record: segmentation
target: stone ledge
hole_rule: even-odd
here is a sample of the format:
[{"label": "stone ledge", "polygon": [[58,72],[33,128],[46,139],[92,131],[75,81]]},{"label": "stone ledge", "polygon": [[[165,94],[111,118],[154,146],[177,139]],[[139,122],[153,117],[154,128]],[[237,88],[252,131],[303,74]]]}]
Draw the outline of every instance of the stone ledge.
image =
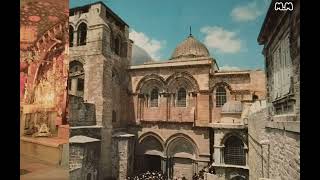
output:
[{"label": "stone ledge", "polygon": [[34,143],[32,144],[37,144],[50,147],[58,147],[63,144],[68,144],[68,139],[66,139],[55,137],[31,137],[23,136],[19,138],[21,139],[20,140],[25,142]]},{"label": "stone ledge", "polygon": [[94,128],[103,128],[103,126],[95,125],[91,126],[74,126],[69,128],[72,129],[84,129],[89,128],[87,129]]},{"label": "stone ledge", "polygon": [[272,116],[273,121],[276,122],[283,122],[287,121],[296,122],[297,118],[297,115],[295,114],[285,114],[283,115],[278,115]]},{"label": "stone ledge", "polygon": [[266,125],[266,128],[270,128],[284,130],[297,133],[300,133],[300,121],[268,121]]},{"label": "stone ledge", "polygon": [[229,168],[238,168],[242,169],[249,170],[249,166],[243,166],[237,165],[223,164],[217,164],[213,163],[212,166],[216,167]]},{"label": "stone ledge", "polygon": [[204,58],[200,60],[188,60],[182,61],[184,60],[178,61],[174,61],[170,60],[166,61],[158,61],[154,63],[150,64],[135,65],[130,67],[129,70],[141,69],[148,68],[154,68],[169,67],[180,66],[197,65],[211,65],[212,63],[211,58]]},{"label": "stone ledge", "polygon": [[124,132],[118,132],[113,135],[112,136],[112,137],[119,138],[131,138],[136,136],[133,134],[128,133]]},{"label": "stone ledge", "polygon": [[226,123],[210,123],[210,127],[214,128],[229,129],[247,129],[248,126],[244,124]]}]

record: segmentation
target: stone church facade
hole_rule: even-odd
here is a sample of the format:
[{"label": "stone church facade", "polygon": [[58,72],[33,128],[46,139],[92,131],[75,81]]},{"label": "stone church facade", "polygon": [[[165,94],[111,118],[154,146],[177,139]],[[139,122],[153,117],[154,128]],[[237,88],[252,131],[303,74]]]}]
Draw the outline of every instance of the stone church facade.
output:
[{"label": "stone church facade", "polygon": [[159,61],[146,61],[137,65],[132,58],[132,49],[134,42],[129,39],[129,26],[103,3],[99,2],[81,7],[70,9],[69,27],[70,47],[70,66],[68,86],[69,92],[69,110],[68,115],[71,132],[70,137],[70,170],[72,179],[124,179],[136,173],[147,171],[160,171],[170,179],[182,177],[189,179],[195,174],[209,165],[214,166],[216,179],[248,179],[249,175],[248,156],[248,117],[249,109],[254,102],[265,98],[265,76],[262,70],[224,71],[219,70],[217,60],[211,56],[207,48],[191,34],[181,43],[176,47],[170,59]]}]

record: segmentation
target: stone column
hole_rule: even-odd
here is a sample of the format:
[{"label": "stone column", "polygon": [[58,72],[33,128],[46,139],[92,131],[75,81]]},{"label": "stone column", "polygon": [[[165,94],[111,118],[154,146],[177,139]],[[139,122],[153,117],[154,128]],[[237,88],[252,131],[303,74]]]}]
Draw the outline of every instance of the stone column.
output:
[{"label": "stone column", "polygon": [[170,178],[172,177],[170,177],[172,173],[172,168],[173,170],[172,165],[172,160],[174,160],[170,157],[167,157],[167,161],[166,165],[167,163],[166,171],[167,169],[167,174],[166,174],[169,180]]},{"label": "stone column", "polygon": [[215,129],[214,134],[214,160],[215,164],[223,164],[222,150],[224,147],[225,146],[221,145],[221,141],[224,135],[224,134],[221,130],[217,129]]},{"label": "stone column", "polygon": [[219,146],[214,146],[214,158],[215,164],[221,164],[222,163],[221,160],[221,148],[223,147]]},{"label": "stone column", "polygon": [[114,135],[113,137],[113,141],[117,141],[118,142],[113,144],[118,146],[118,148],[112,148],[118,151],[114,153],[116,157],[117,155],[117,158],[112,160],[113,166],[112,173],[114,178],[121,180],[123,179],[127,179],[128,176],[130,176],[132,163],[130,157],[131,156],[133,156],[133,148],[129,146],[132,145],[131,141],[133,141],[134,135],[132,134],[119,133],[118,135]]},{"label": "stone column", "polygon": [[75,30],[73,34],[73,47],[77,46],[77,37],[78,39],[77,35],[77,31]]},{"label": "stone column", "polygon": [[72,80],[71,78],[71,94],[73,95],[77,95],[78,78],[77,80],[77,78],[73,78]]},{"label": "stone column", "polygon": [[246,157],[245,156],[246,160],[245,158],[246,163],[245,164],[247,167],[248,163],[248,148],[243,149],[245,150],[245,155]]},{"label": "stone column", "polygon": [[166,170],[167,166],[166,168],[167,162],[166,158],[162,157],[161,160],[161,169],[163,174],[167,173],[166,172]]},{"label": "stone column", "polygon": [[133,100],[134,106],[133,104],[134,111],[134,115],[133,113],[134,118],[133,119],[135,124],[139,124],[139,100],[138,95],[133,95]]},{"label": "stone column", "polygon": [[145,103],[145,98],[143,94],[139,94],[138,97],[138,121],[141,122],[139,121],[143,120],[143,116]]},{"label": "stone column", "polygon": [[195,159],[193,162],[193,171],[192,175],[193,175],[198,172],[198,163]]},{"label": "stone column", "polygon": [[194,105],[195,103],[195,113],[194,111],[195,115],[194,117],[196,117],[194,119],[195,123],[198,118],[198,102],[197,93],[194,93],[193,95],[195,100]]}]

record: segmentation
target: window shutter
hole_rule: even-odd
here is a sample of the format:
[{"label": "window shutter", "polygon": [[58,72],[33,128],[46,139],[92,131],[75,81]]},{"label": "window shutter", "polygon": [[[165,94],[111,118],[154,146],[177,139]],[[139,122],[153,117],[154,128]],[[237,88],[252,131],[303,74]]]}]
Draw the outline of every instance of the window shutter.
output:
[{"label": "window shutter", "polygon": [[285,55],[284,42],[282,39],[280,42],[280,58],[279,60],[281,65],[280,68],[281,79],[280,82],[281,80],[280,88],[281,86],[280,96],[283,96],[284,94],[285,87],[284,89],[285,81]]},{"label": "window shutter", "polygon": [[277,59],[276,57],[277,51],[274,51],[273,58],[273,100],[276,99],[277,95]]},{"label": "window shutter", "polygon": [[277,77],[276,75],[277,80],[276,93],[277,91],[276,95],[276,98],[280,97],[278,96],[281,95],[281,65],[280,52],[280,48],[278,47],[276,54],[276,60],[277,64],[276,62],[277,66],[276,73]]},{"label": "window shutter", "polygon": [[284,88],[284,95],[288,94],[290,92],[290,88],[291,80],[290,81],[291,73],[291,66],[290,49],[289,38],[289,34],[285,37],[284,42],[285,50],[284,54],[285,60],[286,63],[284,68],[285,70],[285,78],[284,83],[285,81]]}]

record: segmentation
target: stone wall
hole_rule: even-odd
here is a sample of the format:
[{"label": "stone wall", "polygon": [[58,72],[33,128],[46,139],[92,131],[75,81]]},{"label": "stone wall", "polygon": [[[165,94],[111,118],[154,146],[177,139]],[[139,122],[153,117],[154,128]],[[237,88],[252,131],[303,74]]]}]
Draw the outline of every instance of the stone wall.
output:
[{"label": "stone wall", "polygon": [[267,108],[265,108],[249,116],[248,121],[248,130],[249,158],[249,162],[248,162],[250,169],[249,174],[249,178],[252,179],[257,179],[261,177],[267,177],[267,164],[266,147],[262,147],[266,145],[261,145],[261,141],[265,139],[266,137],[265,126],[266,124],[268,111]]},{"label": "stone wall", "polygon": [[85,126],[87,127],[71,127],[70,133],[70,137],[71,137],[79,135],[83,135],[94,138],[99,139],[101,139],[101,127],[89,127]]},{"label": "stone wall", "polygon": [[129,176],[132,176],[133,172],[133,166],[134,146],[134,136],[129,134],[124,134],[126,135],[115,135],[113,136],[112,145],[112,149],[111,153],[112,159],[112,177],[120,180],[125,179]]},{"label": "stone wall", "polygon": [[276,123],[268,121],[268,112],[267,108],[264,108],[250,115],[248,119],[249,145],[249,165],[250,169],[249,174],[250,179],[266,178],[277,179],[300,179],[300,133],[290,131],[289,126],[284,124],[281,128],[271,127],[269,123]]},{"label": "stone wall", "polygon": [[74,95],[69,95],[68,114],[69,118],[68,116],[70,126],[87,126],[94,125],[96,124],[95,115],[95,106],[94,104],[86,103],[84,102],[82,97],[72,96]]},{"label": "stone wall", "polygon": [[83,156],[84,150],[82,146],[76,145],[72,145],[72,144],[70,145],[69,154],[70,152],[69,157],[69,167],[72,171],[74,169],[81,168],[82,166],[82,159],[81,157]]},{"label": "stone wall", "polygon": [[266,130],[268,137],[270,141],[270,178],[276,178],[280,177],[282,179],[296,179],[294,180],[300,179],[300,134],[287,131],[286,130],[278,129],[267,128]]},{"label": "stone wall", "polygon": [[97,142],[90,142],[88,143],[79,144],[75,143],[70,144],[70,155],[69,162],[70,176],[72,180],[87,179],[87,176],[90,176],[92,180],[96,180],[97,178],[98,168],[98,164],[100,156],[100,144]]},{"label": "stone wall", "polygon": [[69,172],[69,176],[70,180],[79,180],[81,177],[81,169],[75,169],[70,171]]}]

